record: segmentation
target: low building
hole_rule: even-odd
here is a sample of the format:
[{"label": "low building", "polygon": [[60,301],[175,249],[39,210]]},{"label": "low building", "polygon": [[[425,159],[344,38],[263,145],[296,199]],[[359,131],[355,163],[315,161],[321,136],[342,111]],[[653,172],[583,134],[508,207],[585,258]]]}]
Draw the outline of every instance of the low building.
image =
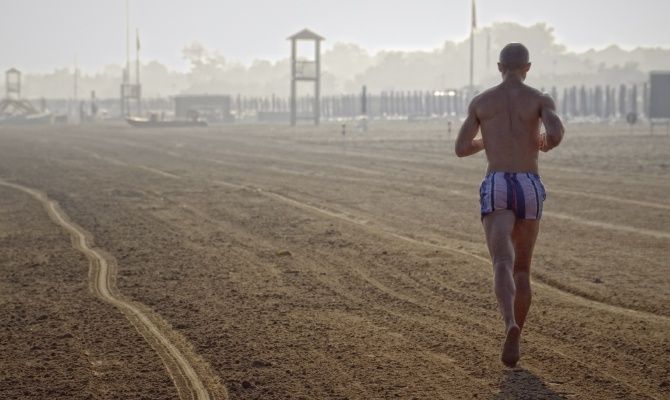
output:
[{"label": "low building", "polygon": [[231,97],[228,95],[179,95],[174,97],[175,109],[175,118],[179,120],[200,119],[210,122],[232,122],[234,118],[231,112]]}]

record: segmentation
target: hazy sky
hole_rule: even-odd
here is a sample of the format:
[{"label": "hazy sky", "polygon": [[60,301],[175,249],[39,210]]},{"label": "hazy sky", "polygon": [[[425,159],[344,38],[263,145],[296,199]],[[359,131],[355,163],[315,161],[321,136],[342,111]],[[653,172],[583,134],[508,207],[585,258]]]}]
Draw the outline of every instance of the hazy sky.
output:
[{"label": "hazy sky", "polygon": [[[181,49],[190,42],[197,41],[233,60],[247,63],[256,58],[277,59],[288,55],[287,36],[307,26],[326,38],[326,48],[338,41],[353,42],[373,51],[383,49],[432,49],[446,40],[461,40],[467,37],[469,28],[470,0],[134,0],[130,0],[131,27],[140,29],[143,61],[156,60],[182,71],[186,66],[181,55]],[[4,2],[0,18],[0,70],[15,66],[25,71],[49,71],[56,67],[71,66],[76,56],[81,68],[91,72],[111,63],[122,63],[125,59],[125,0],[20,0]],[[670,47],[670,0],[561,0],[477,0],[478,25],[482,27],[498,21],[513,21],[528,25],[543,21],[553,27],[560,42],[575,50],[603,47],[615,43],[627,48],[642,46]]]}]

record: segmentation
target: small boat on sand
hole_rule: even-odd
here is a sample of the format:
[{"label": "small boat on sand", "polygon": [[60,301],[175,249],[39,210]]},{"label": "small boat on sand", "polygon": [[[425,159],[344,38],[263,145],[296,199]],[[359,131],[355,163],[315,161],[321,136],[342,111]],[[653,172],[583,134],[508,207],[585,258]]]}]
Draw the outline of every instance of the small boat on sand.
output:
[{"label": "small boat on sand", "polygon": [[195,127],[207,127],[208,125],[206,121],[200,120],[160,120],[156,118],[149,118],[151,119],[143,118],[133,117],[129,117],[125,119],[130,125],[134,127],[145,128],[172,128]]}]

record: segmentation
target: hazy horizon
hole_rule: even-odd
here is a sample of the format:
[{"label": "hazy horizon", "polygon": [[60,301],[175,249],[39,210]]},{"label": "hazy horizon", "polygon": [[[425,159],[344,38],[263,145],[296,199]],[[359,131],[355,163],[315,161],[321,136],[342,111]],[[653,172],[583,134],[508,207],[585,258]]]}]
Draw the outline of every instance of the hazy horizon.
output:
[{"label": "hazy horizon", "polygon": [[[144,0],[130,2],[131,50],[134,59],[135,27],[140,30],[142,58],[144,62],[157,61],[176,71],[188,71],[189,65],[181,51],[194,41],[232,61],[248,65],[254,60],[278,61],[288,56],[287,36],[307,26],[325,37],[324,51],[331,49],[337,43],[353,43],[372,53],[384,50],[414,51],[439,49],[446,41],[462,41],[468,37],[470,20],[470,0],[450,1],[425,0],[413,3],[390,0],[370,0],[363,3],[352,0],[338,1],[338,6],[327,9],[327,0],[273,1],[256,0],[228,4],[213,0],[193,0],[187,3],[172,1]],[[2,41],[0,52],[3,56],[2,68],[16,67],[28,73],[39,73],[72,66],[76,59],[81,70],[86,73],[101,71],[106,65],[122,64],[125,59],[125,0],[104,0],[93,2],[82,0],[49,1],[43,0],[26,0],[8,7],[0,17],[0,23],[5,37],[17,37],[16,32],[22,32],[21,40]],[[641,47],[670,48],[670,27],[663,18],[670,13],[670,4],[662,0],[639,0],[636,12],[631,14],[629,2],[599,0],[587,2],[568,0],[560,4],[549,3],[539,6],[532,0],[509,0],[504,3],[493,0],[477,0],[477,22],[480,29],[496,22],[516,22],[526,27],[542,21],[555,30],[556,42],[575,52],[606,48],[613,45],[626,49]]]}]

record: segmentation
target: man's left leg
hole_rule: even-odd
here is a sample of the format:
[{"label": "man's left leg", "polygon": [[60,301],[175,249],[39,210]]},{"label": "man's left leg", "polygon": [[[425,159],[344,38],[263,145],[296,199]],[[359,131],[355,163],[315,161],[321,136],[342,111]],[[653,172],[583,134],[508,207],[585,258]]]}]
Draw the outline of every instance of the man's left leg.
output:
[{"label": "man's left leg", "polygon": [[516,321],[519,327],[523,329],[525,322],[531,303],[530,268],[534,247],[539,230],[539,220],[520,219],[516,221],[512,234],[512,240],[515,251],[515,255],[513,275],[516,289],[514,308],[514,313]]}]

